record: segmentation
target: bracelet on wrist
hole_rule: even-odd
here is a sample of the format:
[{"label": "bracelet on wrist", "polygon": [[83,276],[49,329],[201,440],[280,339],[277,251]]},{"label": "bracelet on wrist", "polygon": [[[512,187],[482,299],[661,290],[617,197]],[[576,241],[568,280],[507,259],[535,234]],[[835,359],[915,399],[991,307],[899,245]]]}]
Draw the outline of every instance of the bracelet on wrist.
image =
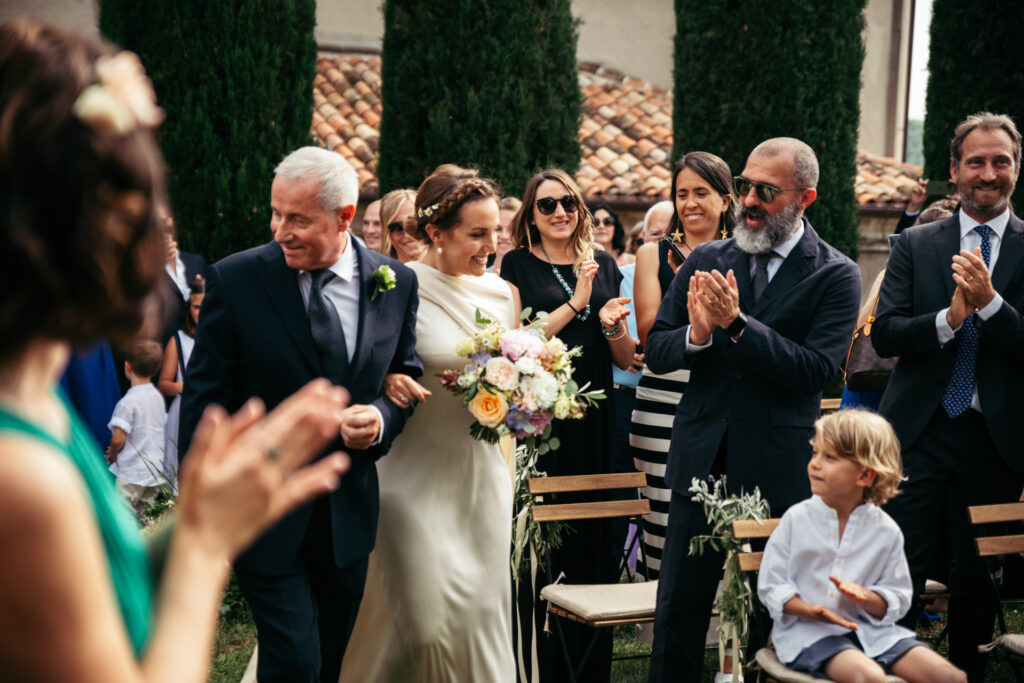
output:
[{"label": "bracelet on wrist", "polygon": [[571,302],[572,301],[567,301],[566,303],[570,308],[577,316],[580,315],[580,311],[573,306]]},{"label": "bracelet on wrist", "polygon": [[617,323],[613,329],[608,329],[603,323],[601,326],[603,335],[607,338],[611,338],[622,331],[622,325]]},{"label": "bracelet on wrist", "polygon": [[621,333],[616,336],[612,337],[606,336],[608,342],[614,342],[620,340],[626,336],[626,331],[617,327],[617,330],[613,331],[613,335],[616,331]]}]

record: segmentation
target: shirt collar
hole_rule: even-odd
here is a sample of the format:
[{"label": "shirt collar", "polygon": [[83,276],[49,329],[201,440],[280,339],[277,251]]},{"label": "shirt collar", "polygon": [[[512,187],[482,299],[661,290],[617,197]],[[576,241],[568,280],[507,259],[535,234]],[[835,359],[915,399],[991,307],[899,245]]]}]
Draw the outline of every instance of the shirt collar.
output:
[{"label": "shirt collar", "polygon": [[[357,258],[355,254],[355,248],[352,243],[352,236],[346,233],[346,245],[339,258],[335,263],[328,267],[340,280],[347,283],[352,281],[354,273]],[[299,271],[304,274],[310,271]]]},{"label": "shirt collar", "polygon": [[773,250],[773,254],[780,256],[784,261],[802,238],[805,231],[803,220],[801,217],[801,222],[797,230],[784,242]]},{"label": "shirt collar", "polygon": [[959,210],[960,236],[961,240],[975,228],[980,225],[987,225],[1001,240],[1009,220],[1010,212],[1009,205],[1000,215],[984,223],[980,223],[964,212],[962,208]]}]

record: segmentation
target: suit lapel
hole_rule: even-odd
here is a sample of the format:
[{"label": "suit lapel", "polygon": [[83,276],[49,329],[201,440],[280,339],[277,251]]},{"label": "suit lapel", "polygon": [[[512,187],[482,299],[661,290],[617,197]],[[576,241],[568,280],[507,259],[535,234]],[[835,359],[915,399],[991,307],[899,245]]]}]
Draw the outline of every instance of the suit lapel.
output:
[{"label": "suit lapel", "polygon": [[374,288],[372,274],[377,265],[372,253],[349,235],[349,244],[355,247],[358,265],[359,295],[359,314],[356,349],[353,354],[353,360],[349,367],[349,373],[356,372],[366,361],[374,341],[372,334],[384,296],[379,296],[374,300],[370,301]]},{"label": "suit lapel", "polygon": [[816,243],[818,238],[809,223],[804,221],[804,235],[784,260],[759,301],[757,301],[752,312],[756,317],[768,307],[780,299],[781,295],[788,291],[796,284],[806,277],[813,269],[813,262],[817,253]]},{"label": "suit lapel", "polygon": [[732,269],[737,282],[741,310],[752,314],[754,304],[750,274],[750,265],[749,256],[738,247],[734,241],[729,247],[729,251],[726,257],[727,269]]},{"label": "suit lapel", "polygon": [[952,257],[958,253],[960,248],[960,234],[959,211],[943,222],[940,227],[933,235],[933,247],[935,252],[933,261],[939,270],[939,276],[945,287],[945,301],[951,300],[955,289],[955,284],[952,278]]},{"label": "suit lapel", "polygon": [[308,318],[298,285],[296,272],[287,266],[282,252],[276,243],[271,243],[260,257],[266,266],[260,273],[259,278],[273,307],[281,319],[283,327],[294,340],[301,354],[316,375],[323,376],[324,371],[313,344]]},{"label": "suit lapel", "polygon": [[998,259],[992,274],[993,287],[1001,294],[1005,293],[1012,282],[1018,280],[1021,268],[1024,264],[1024,223],[1011,213],[1009,222],[1004,232],[1002,242],[999,249]]}]

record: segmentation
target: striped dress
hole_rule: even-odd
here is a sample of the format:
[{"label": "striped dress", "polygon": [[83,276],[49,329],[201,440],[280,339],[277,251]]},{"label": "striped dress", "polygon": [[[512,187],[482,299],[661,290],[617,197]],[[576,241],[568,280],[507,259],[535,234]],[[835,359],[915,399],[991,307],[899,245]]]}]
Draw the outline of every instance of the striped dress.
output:
[{"label": "striped dress", "polygon": [[[665,485],[664,478],[675,412],[689,378],[689,370],[682,369],[663,375],[654,374],[645,366],[636,391],[636,402],[632,417],[630,439],[635,465],[638,471],[646,472],[648,485],[642,491],[642,495],[650,501],[651,513],[644,517],[643,526],[644,553],[647,559],[647,578],[654,580],[658,578],[667,525],[671,490]],[[638,566],[638,573],[644,575],[643,569]]]},{"label": "striped dress", "polygon": [[[632,415],[630,442],[637,470],[646,473],[648,485],[642,491],[642,495],[650,501],[651,513],[643,518],[643,550],[647,560],[646,575],[651,581],[658,578],[667,525],[671,490],[665,485],[664,478],[675,412],[689,379],[689,370],[681,369],[662,375],[654,374],[645,365],[637,386],[635,407]],[[669,265],[667,247],[659,243],[659,282],[663,293],[667,291],[674,274]],[[644,575],[644,568],[638,563],[638,574]]]}]

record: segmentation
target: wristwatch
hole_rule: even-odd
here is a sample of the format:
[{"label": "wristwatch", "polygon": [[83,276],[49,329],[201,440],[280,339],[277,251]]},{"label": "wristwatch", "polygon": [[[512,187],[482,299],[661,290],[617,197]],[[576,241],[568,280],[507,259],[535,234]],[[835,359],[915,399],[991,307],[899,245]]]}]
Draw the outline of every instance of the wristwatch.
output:
[{"label": "wristwatch", "polygon": [[726,334],[735,340],[747,325],[747,317],[743,312],[739,312],[736,318],[725,329]]}]

